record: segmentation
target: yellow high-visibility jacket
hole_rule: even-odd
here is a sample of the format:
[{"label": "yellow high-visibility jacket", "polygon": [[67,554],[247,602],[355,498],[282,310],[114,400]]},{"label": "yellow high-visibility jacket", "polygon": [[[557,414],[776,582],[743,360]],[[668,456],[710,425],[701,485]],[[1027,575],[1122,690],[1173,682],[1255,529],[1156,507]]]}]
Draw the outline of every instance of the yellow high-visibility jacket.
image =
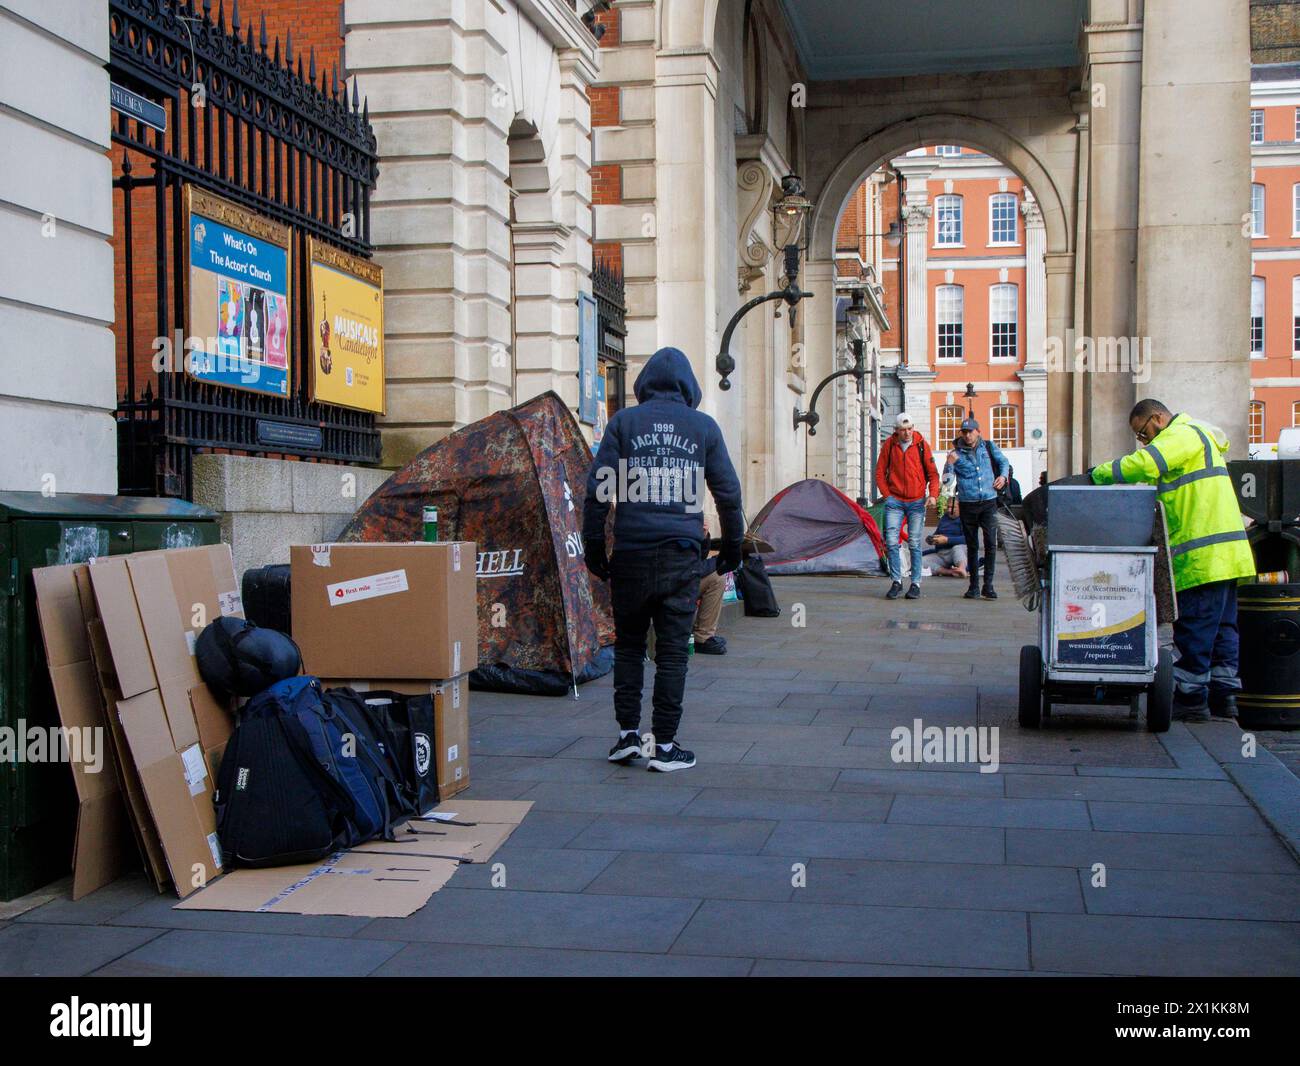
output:
[{"label": "yellow high-visibility jacket", "polygon": [[1236,497],[1223,457],[1229,442],[1220,428],[1179,414],[1147,445],[1126,456],[1095,467],[1091,473],[1094,484],[1135,483],[1155,484],[1165,511],[1176,591],[1208,583],[1253,576],[1257,571]]}]

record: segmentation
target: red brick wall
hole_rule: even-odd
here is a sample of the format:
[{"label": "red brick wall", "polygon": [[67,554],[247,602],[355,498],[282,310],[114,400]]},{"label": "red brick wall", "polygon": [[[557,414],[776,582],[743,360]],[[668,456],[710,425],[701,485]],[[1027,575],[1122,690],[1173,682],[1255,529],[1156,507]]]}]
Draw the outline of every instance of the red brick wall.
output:
[{"label": "red brick wall", "polygon": [[604,164],[591,167],[592,195],[592,204],[621,204],[621,168],[618,164]]},{"label": "red brick wall", "polygon": [[617,10],[611,9],[599,14],[596,19],[597,23],[606,27],[606,32],[599,42],[601,48],[608,48],[617,47],[621,42],[621,13]]},{"label": "red brick wall", "polygon": [[618,125],[620,121],[620,91],[618,86],[592,86],[588,93],[591,106],[591,120],[593,127]]},{"label": "red brick wall", "polygon": [[621,274],[623,270],[623,253],[622,244],[617,242],[593,242],[593,256],[596,263],[615,270]]},{"label": "red brick wall", "polygon": [[[287,34],[291,31],[295,58],[301,54],[305,75],[311,48],[315,50],[318,77],[333,65],[342,72],[343,39],[342,35],[342,0],[240,0],[241,25],[254,27],[254,41],[258,40],[261,16],[266,16],[268,41],[273,43],[276,37],[280,37],[282,52]],[[231,7],[227,3],[227,19]]]}]

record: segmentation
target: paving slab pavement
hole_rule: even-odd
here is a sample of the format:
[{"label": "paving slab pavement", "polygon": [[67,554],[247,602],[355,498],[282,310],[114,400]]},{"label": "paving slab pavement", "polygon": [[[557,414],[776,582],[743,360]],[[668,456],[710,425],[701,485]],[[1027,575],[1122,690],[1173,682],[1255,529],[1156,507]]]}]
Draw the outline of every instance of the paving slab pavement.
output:
[{"label": "paving slab pavement", "polygon": [[[920,601],[885,601],[883,580],[777,578],[782,618],[725,620],[729,655],[693,657],[680,740],[697,753],[697,768],[665,776],[605,761],[614,728],[610,677],[583,687],[576,699],[471,694],[471,799],[532,799],[535,808],[490,864],[466,866],[418,913],[403,920],[183,911],[132,876],[73,903],[62,886],[0,914],[0,974],[150,974],[615,975],[1300,974],[1300,783],[1263,745],[1244,755],[1242,733],[1225,724],[1179,725],[1157,737],[1121,709],[1062,708],[1041,732],[1020,731],[1015,706],[1017,651],[1036,634],[1036,620],[1008,595],[993,603],[961,600],[962,582],[931,578]],[[929,761],[907,744],[899,761],[895,729],[914,730],[917,718],[926,726],[996,730],[998,770],[987,774],[973,761]]]}]

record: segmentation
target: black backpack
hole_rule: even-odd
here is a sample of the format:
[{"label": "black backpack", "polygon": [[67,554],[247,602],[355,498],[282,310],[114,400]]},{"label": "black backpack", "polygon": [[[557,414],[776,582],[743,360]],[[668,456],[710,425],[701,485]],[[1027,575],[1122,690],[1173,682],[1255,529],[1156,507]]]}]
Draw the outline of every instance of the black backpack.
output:
[{"label": "black backpack", "polygon": [[762,559],[757,555],[749,555],[744,558],[742,566],[735,571],[735,581],[738,593],[743,601],[745,616],[770,617],[779,617],[780,611],[771,582]]},{"label": "black backpack", "polygon": [[309,684],[290,694],[275,688],[254,698],[243,708],[219,765],[214,803],[223,867],[262,867],[314,862],[362,841],[356,827],[357,814],[355,798],[337,779],[326,772],[313,752],[309,736],[283,699],[316,699]]},{"label": "black backpack", "polygon": [[255,623],[237,617],[221,617],[205,627],[196,640],[195,657],[201,677],[218,697],[255,696],[276,682],[298,675],[302,665],[300,652],[296,644],[282,632],[258,627]]}]

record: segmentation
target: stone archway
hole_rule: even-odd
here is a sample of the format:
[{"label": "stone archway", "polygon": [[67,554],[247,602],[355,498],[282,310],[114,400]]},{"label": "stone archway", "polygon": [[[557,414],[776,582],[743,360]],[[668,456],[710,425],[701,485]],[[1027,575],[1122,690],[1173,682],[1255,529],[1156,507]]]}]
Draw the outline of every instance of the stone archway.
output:
[{"label": "stone archway", "polygon": [[[1033,198],[1026,206],[1026,328],[1024,365],[1019,375],[1023,383],[1025,418],[1047,429],[1034,462],[1045,468],[1050,452],[1054,466],[1066,462],[1072,419],[1068,376],[1046,372],[1048,337],[1064,338],[1074,322],[1076,221],[1068,178],[1073,179],[1073,166],[1063,167],[1059,152],[1052,171],[1019,133],[992,119],[960,112],[936,111],[884,122],[836,158],[827,152],[810,162],[809,192],[815,204],[810,223],[808,278],[832,280],[837,220],[854,189],[868,174],[911,150],[937,144],[959,145],[987,153],[1022,179]],[[921,340],[909,346],[906,365],[900,368],[900,381],[911,380],[926,409],[911,412],[929,419],[929,385],[934,376],[926,343],[930,330],[924,301],[907,304],[907,335]],[[808,327],[817,338],[810,346],[810,355],[834,351],[833,304],[815,299]],[[909,264],[916,264],[924,284],[927,206],[908,227]],[[809,463],[829,470],[834,460],[827,441],[809,440]],[[814,374],[829,373],[829,365],[815,369]],[[1061,119],[1071,114],[1066,101]]]},{"label": "stone archway", "polygon": [[1021,177],[1032,191],[1043,214],[1048,254],[1066,253],[1072,249],[1072,221],[1055,180],[1031,150],[1020,139],[999,124],[975,116],[952,113],[935,113],[902,120],[872,133],[846,153],[818,185],[816,175],[810,175],[808,189],[815,202],[811,223],[810,259],[819,260],[833,257],[836,222],[853,190],[862,179],[892,159],[913,149],[935,144],[954,144],[976,149],[994,157]]}]

